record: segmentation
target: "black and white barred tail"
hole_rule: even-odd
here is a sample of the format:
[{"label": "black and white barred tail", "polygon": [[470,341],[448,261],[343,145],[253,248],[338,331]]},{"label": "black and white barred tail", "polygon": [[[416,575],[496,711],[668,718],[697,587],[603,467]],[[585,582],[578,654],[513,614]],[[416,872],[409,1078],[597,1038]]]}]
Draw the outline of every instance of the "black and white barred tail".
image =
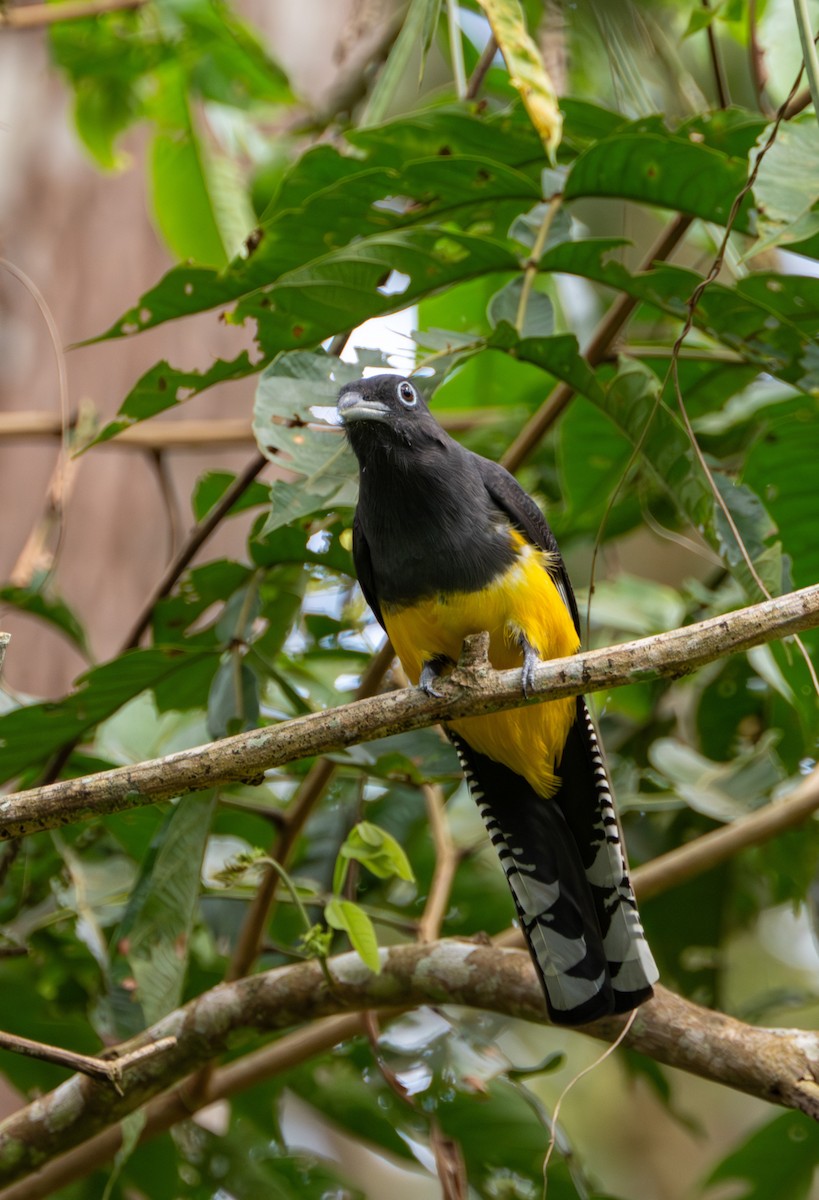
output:
[{"label": "black and white barred tail", "polygon": [[548,800],[537,794],[527,781],[504,765],[474,751],[461,737],[450,733],[469,786],[506,873],[526,941],[543,986],[551,1020],[561,1024],[581,1024],[608,1014],[627,1012],[648,998],[659,975],[643,932],[630,882],[608,777],[594,727],[583,697],[578,698],[576,716],[559,765],[560,790]]}]

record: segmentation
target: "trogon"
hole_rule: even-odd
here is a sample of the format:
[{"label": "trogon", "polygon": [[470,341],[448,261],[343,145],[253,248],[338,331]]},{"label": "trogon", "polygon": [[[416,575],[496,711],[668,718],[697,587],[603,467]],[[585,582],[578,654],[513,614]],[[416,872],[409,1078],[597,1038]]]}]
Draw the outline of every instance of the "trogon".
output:
[{"label": "trogon", "polygon": [[[346,385],[339,394],[338,411],[360,468],[360,491],[353,527],[353,554],[359,582],[374,615],[386,631],[410,681],[435,695],[437,676],[458,659],[465,636],[488,630],[490,663],[497,669],[521,667],[524,692],[531,686],[538,661],[576,653],[580,639],[576,601],[554,536],[536,503],[503,467],[464,448],[444,431],[411,380],[384,373]],[[640,923],[601,747],[583,697],[550,701],[505,712],[456,720],[446,727],[503,866],[553,1022],[571,1025],[631,1010],[650,996],[658,973]]]}]

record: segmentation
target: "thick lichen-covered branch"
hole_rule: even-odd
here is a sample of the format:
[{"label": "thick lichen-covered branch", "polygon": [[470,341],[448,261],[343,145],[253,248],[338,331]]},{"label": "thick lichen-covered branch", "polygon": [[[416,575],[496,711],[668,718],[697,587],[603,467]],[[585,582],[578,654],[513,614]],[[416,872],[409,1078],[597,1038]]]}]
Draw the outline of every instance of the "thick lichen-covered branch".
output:
[{"label": "thick lichen-covered branch", "polygon": [[[388,1010],[421,1004],[454,1003],[544,1023],[547,1016],[539,983],[526,953],[467,942],[442,941],[424,945],[418,943],[381,950],[382,972],[373,975],[353,952],[330,961],[332,988],[316,962],[281,968],[213,988],[120,1048],[124,1055],[164,1038],[175,1039],[148,1058],[137,1058],[121,1075],[119,1088],[78,1075],[8,1118],[0,1128],[0,1183],[11,1183],[116,1122],[243,1038],[287,1028],[334,1014],[376,1008]],[[659,988],[654,999],[641,1008],[627,1038],[628,1044],[663,1062],[783,1106],[795,1108],[819,1119],[819,1033],[759,1029],[703,1008]],[[622,1031],[623,1017],[593,1023],[584,1028],[595,1037],[611,1040]]]},{"label": "thick lichen-covered branch", "polygon": [[304,757],[341,750],[357,743],[445,721],[610,688],[662,676],[681,676],[724,656],[819,625],[819,584],[754,606],[659,635],[542,664],[537,670],[535,686],[528,700],[522,697],[520,671],[495,672],[487,665],[456,668],[438,698],[430,698],[416,689],[404,689],[298,718],[134,765],[36,788],[0,800],[0,839],[7,839],[203,789],[256,779],[266,770]]}]

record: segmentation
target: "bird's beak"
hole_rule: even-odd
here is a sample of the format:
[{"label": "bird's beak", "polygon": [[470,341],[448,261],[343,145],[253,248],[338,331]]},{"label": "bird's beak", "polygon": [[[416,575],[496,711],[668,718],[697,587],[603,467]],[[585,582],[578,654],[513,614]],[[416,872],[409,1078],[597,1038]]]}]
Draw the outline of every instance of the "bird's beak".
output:
[{"label": "bird's beak", "polygon": [[388,420],[390,413],[388,406],[379,401],[366,399],[361,392],[351,390],[343,392],[339,398],[337,407],[339,416],[343,423],[347,424],[359,420],[371,420],[383,422]]}]

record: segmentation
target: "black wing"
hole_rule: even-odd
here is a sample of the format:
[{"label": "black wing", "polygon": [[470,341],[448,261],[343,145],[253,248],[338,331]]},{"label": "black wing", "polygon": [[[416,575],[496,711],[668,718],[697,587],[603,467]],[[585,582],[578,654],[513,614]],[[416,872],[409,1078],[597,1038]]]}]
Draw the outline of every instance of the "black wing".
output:
[{"label": "black wing", "polygon": [[352,550],[357,577],[366,601],[380,625],[385,628],[383,617],[376,595],[376,585],[369,546],[363,532],[357,510],[354,517],[352,532],[353,533]]},{"label": "black wing", "polygon": [[572,616],[575,627],[579,636],[580,624],[576,600],[557,542],[551,529],[537,504],[520,486],[513,476],[499,464],[478,455],[474,455],[479,472],[486,488],[495,504],[506,513],[513,525],[533,544],[553,556],[553,566],[550,573],[565,604]]}]

